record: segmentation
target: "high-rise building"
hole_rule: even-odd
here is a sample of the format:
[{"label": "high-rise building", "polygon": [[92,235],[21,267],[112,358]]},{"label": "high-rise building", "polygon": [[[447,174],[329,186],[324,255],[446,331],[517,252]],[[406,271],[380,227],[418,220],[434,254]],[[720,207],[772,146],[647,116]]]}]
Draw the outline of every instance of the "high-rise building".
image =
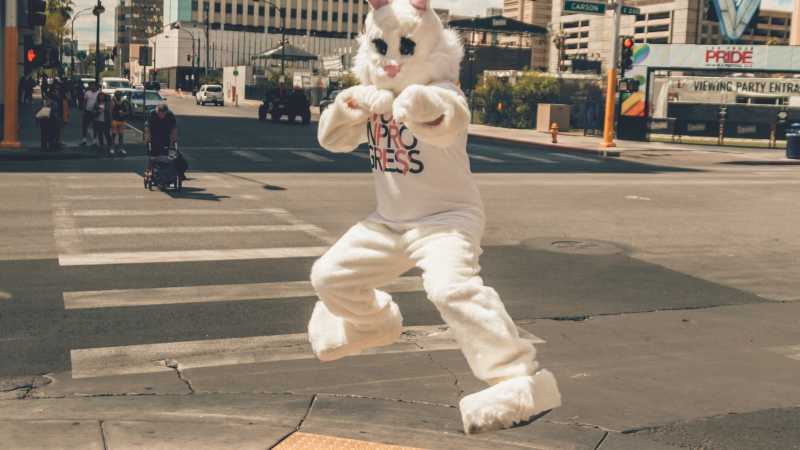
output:
[{"label": "high-rise building", "polygon": [[116,69],[121,72],[128,68],[131,57],[138,58],[138,47],[147,44],[148,38],[161,32],[163,19],[163,8],[164,0],[121,0],[115,10],[115,18],[114,39],[118,54],[115,63]]},{"label": "high-rise building", "polygon": [[[527,23],[543,27],[547,27],[551,20],[553,0],[504,0],[503,9],[503,16]],[[520,42],[520,46],[528,46],[532,48],[533,53],[531,65],[533,69],[542,69],[548,67],[548,60],[549,46],[546,37],[537,36],[532,42]],[[554,3],[561,3],[563,0],[558,0]],[[520,37],[516,40],[524,39]]]},{"label": "high-rise building", "polygon": [[[625,5],[639,8],[640,15],[623,15],[621,19],[620,35],[633,36],[636,43],[671,44],[717,44],[726,43],[708,0],[631,0]],[[568,66],[571,59],[582,58],[602,61],[603,67],[607,64],[612,42],[613,16],[566,13],[561,2],[553,2],[551,27],[553,31],[549,67],[554,72],[563,58],[562,67]],[[757,14],[736,44],[788,45],[791,17],[791,12],[762,10]],[[559,41],[564,42],[560,53],[554,44]]]}]

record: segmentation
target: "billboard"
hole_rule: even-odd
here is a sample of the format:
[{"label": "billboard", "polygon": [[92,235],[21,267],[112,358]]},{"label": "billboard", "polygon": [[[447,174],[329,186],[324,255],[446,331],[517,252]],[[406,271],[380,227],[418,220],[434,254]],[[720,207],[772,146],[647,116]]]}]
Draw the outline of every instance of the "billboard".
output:
[{"label": "billboard", "polygon": [[720,31],[725,38],[731,42],[736,42],[742,35],[756,12],[759,8],[761,0],[712,0],[720,26]]}]

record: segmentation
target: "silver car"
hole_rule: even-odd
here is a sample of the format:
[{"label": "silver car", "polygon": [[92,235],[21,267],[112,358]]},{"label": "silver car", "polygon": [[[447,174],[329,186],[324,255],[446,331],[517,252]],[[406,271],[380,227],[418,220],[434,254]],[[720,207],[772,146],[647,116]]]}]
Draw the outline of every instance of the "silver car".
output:
[{"label": "silver car", "polygon": [[123,92],[123,101],[128,102],[131,111],[133,115],[141,116],[143,115],[147,116],[153,112],[158,105],[166,102],[165,98],[161,96],[158,92],[150,90],[142,92],[142,90],[124,89]]},{"label": "silver car", "polygon": [[196,103],[199,105],[204,105],[208,103],[212,103],[217,105],[224,106],[224,96],[223,87],[219,85],[202,85],[196,95]]}]

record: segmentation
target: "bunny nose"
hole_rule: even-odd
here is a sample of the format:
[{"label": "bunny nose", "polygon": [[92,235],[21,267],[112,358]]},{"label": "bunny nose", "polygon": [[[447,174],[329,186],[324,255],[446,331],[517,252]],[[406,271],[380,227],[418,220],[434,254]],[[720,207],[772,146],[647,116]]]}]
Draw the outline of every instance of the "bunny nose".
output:
[{"label": "bunny nose", "polygon": [[400,66],[395,64],[391,64],[393,65],[387,65],[383,68],[386,73],[389,77],[393,78],[398,74],[400,70]]}]

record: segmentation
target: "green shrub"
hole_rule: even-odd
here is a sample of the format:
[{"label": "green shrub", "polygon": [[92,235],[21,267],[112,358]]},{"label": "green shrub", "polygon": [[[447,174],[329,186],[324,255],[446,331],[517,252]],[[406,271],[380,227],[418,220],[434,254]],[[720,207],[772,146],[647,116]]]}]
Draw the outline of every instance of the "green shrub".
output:
[{"label": "green shrub", "polygon": [[539,103],[553,103],[558,102],[560,90],[560,84],[558,79],[554,77],[534,72],[527,72],[518,78],[512,89],[514,109],[513,112],[513,126],[516,128],[530,128],[535,127],[537,109]]},{"label": "green shrub", "polygon": [[475,105],[481,113],[480,115],[483,123],[496,126],[509,127],[513,124],[512,114],[513,106],[513,98],[512,89],[509,83],[501,79],[490,76],[483,76],[475,89]]}]

